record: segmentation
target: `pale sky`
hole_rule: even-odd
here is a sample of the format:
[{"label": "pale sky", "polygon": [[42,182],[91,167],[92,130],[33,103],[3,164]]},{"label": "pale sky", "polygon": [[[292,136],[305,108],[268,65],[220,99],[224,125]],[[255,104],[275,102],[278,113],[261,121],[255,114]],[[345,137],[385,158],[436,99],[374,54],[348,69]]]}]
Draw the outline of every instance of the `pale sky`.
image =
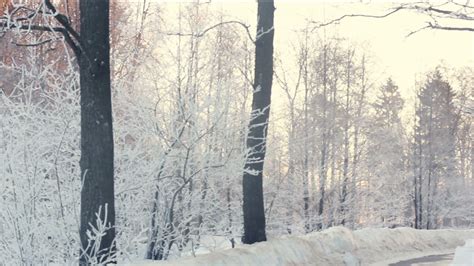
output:
[{"label": "pale sky", "polygon": [[[409,33],[425,26],[428,20],[428,16],[407,11],[403,11],[382,19],[366,18],[350,18],[343,20],[340,24],[326,27],[318,30],[316,34],[323,35],[326,30],[328,37],[337,32],[339,37],[348,39],[350,43],[357,43],[366,49],[372,57],[372,75],[377,85],[391,76],[399,86],[403,97],[410,102],[414,96],[416,76],[423,79],[423,73],[434,69],[437,65],[442,64],[448,67],[474,66],[474,33],[468,32],[433,30],[424,30],[406,38]],[[379,15],[387,13],[388,9],[397,3],[385,1],[361,1],[283,0],[276,0],[275,23],[275,50],[285,61],[285,53],[290,53],[296,45],[296,32],[304,28],[308,20],[321,22],[328,21],[346,14],[364,14]],[[211,0],[211,5],[215,5],[217,9],[222,8],[229,18],[236,19],[252,26],[251,33],[255,33],[257,0]],[[191,0],[187,1],[155,0],[163,3],[194,2]],[[465,26],[474,27],[472,20]],[[278,93],[273,97],[278,99]],[[204,0],[200,2],[209,2]]]},{"label": "pale sky", "polygon": [[[443,61],[449,65],[455,66],[474,65],[474,33],[434,30],[424,30],[409,37],[405,35],[425,25],[426,16],[409,12],[402,12],[383,19],[363,18],[348,18],[336,26],[327,27],[326,32],[333,32],[337,28],[339,36],[349,39],[366,47],[375,58],[379,71],[383,71],[387,75],[392,75],[397,80],[401,87],[412,86],[415,74],[427,71]],[[346,14],[385,14],[391,5],[384,3],[342,3],[315,1],[286,1],[276,1],[275,24],[276,31],[275,40],[276,49],[282,51],[287,50],[295,39],[295,31],[300,30],[305,26],[307,20],[320,21],[328,21]],[[256,23],[255,15],[256,5],[255,1],[213,1],[223,3],[224,8],[228,10],[238,18],[240,17],[253,27]],[[318,29],[322,33],[325,29]]]},{"label": "pale sky", "polygon": [[[359,44],[366,48],[373,57],[373,77],[380,83],[390,76],[396,81],[400,88],[403,96],[410,103],[414,96],[415,82],[415,76],[422,78],[422,74],[441,64],[451,67],[474,66],[474,33],[468,32],[433,30],[424,30],[406,38],[409,33],[426,25],[427,16],[408,11],[404,11],[382,19],[366,18],[349,18],[343,21],[338,25],[328,27],[324,29],[318,29],[321,36],[325,29],[330,36],[337,29],[339,37],[347,38],[351,42]],[[275,41],[276,51],[283,53],[292,49],[292,45],[296,45],[296,31],[303,29],[308,20],[321,22],[328,21],[346,14],[366,14],[379,15],[387,13],[388,9],[394,5],[386,1],[372,1],[368,3],[349,1],[301,1],[277,0],[275,15]],[[227,12],[253,26],[256,24],[256,0],[239,1],[225,0],[212,0],[213,3],[220,3]],[[466,26],[474,27],[474,21]]]}]

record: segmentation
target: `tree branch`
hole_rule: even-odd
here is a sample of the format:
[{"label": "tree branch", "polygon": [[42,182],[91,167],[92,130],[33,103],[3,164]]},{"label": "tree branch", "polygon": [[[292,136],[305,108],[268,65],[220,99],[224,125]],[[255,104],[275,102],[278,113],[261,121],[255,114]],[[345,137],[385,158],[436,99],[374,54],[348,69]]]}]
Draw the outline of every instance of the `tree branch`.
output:
[{"label": "tree branch", "polygon": [[425,11],[426,12],[433,12],[445,15],[449,15],[451,18],[465,20],[474,20],[474,17],[469,16],[465,14],[447,10],[444,10],[430,6],[428,7],[423,7],[415,5],[412,9]]},{"label": "tree branch", "polygon": [[241,26],[245,29],[249,39],[254,43],[256,42],[252,39],[252,35],[249,30],[250,26],[243,23],[244,22],[236,21],[226,21],[214,25],[206,29],[199,33],[179,33],[181,32],[175,33],[169,32],[164,34],[168,35],[179,36],[191,36],[198,37],[196,38],[202,37],[208,32],[220,26],[228,24],[237,24]]},{"label": "tree branch", "polygon": [[347,14],[335,19],[325,23],[315,22],[316,21],[311,21],[311,23],[316,24],[312,31],[315,29],[338,23],[347,18],[356,17],[375,18],[384,18],[389,16],[405,8],[406,7],[402,5],[385,14],[379,15],[359,14]]},{"label": "tree branch", "polygon": [[72,36],[76,39],[76,41],[80,43],[80,36],[72,27],[69,20],[65,15],[58,13],[56,9],[52,3],[51,4],[50,0],[45,0],[45,5],[54,13],[52,14],[55,18],[68,32]]},{"label": "tree branch", "polygon": [[[402,4],[396,7],[392,10],[386,13],[381,15],[359,14],[347,14],[337,18],[325,23],[310,21],[315,25],[312,31],[319,28],[333,24],[336,24],[347,18],[357,17],[372,18],[385,18],[394,14],[402,10],[413,10],[418,11],[430,16],[433,22],[428,22],[428,25],[411,32],[407,36],[407,37],[412,35],[422,30],[427,29],[434,29],[454,31],[467,31],[474,32],[474,27],[460,27],[442,26],[438,24],[436,18],[441,18],[463,20],[470,21],[474,20],[474,17],[470,16],[467,11],[468,10],[472,9],[472,7],[466,4],[461,4],[451,1],[435,7],[434,5],[423,6],[420,4],[427,4],[423,2],[419,2],[407,4]],[[443,6],[449,3],[452,3],[458,6],[461,6],[465,9],[467,9],[465,14],[458,11],[453,11],[446,9],[441,9],[440,6]]]},{"label": "tree branch", "polygon": [[[0,19],[6,20],[8,21],[0,21],[0,28],[13,29],[25,30],[29,31],[32,30],[36,31],[53,32],[61,33],[64,37],[64,40],[73,51],[78,60],[83,51],[81,45],[80,35],[74,30],[69,22],[69,19],[65,15],[58,13],[56,9],[50,0],[44,0],[44,3],[49,10],[53,13],[51,14],[58,22],[62,27],[58,27],[38,25],[33,25],[29,23],[25,24],[19,23],[17,22],[26,21],[31,21],[38,14],[43,12],[39,10],[34,10],[22,5],[18,6],[7,16],[0,17]],[[25,16],[14,19],[10,18],[22,10],[25,10],[31,12]],[[52,40],[49,40],[38,43],[30,44],[16,44],[22,46],[36,46],[47,43]]]},{"label": "tree branch", "polygon": [[61,27],[52,27],[36,25],[23,25],[17,26],[16,24],[12,24],[8,25],[8,23],[4,22],[0,22],[0,28],[14,29],[27,30],[41,31],[48,32],[52,32],[61,33],[64,37],[65,42],[68,44],[73,51],[78,60],[81,54],[81,49],[76,44],[71,37],[66,29]]},{"label": "tree branch", "polygon": [[474,28],[464,27],[456,27],[442,26],[438,24],[434,24],[430,22],[428,22],[428,25],[427,25],[409,33],[409,34],[406,35],[406,37],[410,37],[410,36],[415,34],[423,30],[428,29],[444,30],[451,31],[467,31],[474,32]]},{"label": "tree branch", "polygon": [[39,46],[43,45],[52,41],[54,39],[46,39],[48,40],[39,41],[41,42],[31,43],[25,43],[27,44],[18,43],[14,42],[15,45],[21,47],[32,47]]},{"label": "tree branch", "polygon": [[474,28],[468,27],[457,27],[443,26],[436,24],[429,23],[429,28],[436,29],[452,31],[467,31],[474,32]]}]

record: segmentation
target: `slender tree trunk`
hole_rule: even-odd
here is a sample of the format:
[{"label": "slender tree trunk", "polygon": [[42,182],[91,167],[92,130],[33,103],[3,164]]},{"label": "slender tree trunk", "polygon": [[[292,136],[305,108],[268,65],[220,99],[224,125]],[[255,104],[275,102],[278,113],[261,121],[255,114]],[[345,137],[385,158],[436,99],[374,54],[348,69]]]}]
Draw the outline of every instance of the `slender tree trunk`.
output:
[{"label": "slender tree trunk", "polygon": [[227,207],[228,225],[228,233],[230,237],[230,240],[232,248],[236,247],[235,246],[235,241],[233,235],[233,229],[232,231],[233,222],[232,213],[231,189],[230,187],[227,187],[226,192]]},{"label": "slender tree trunk", "polygon": [[[114,190],[113,138],[112,121],[111,90],[109,48],[109,0],[80,0],[82,54],[79,60],[80,72],[81,102],[81,159],[80,164],[82,181],[81,202],[80,237],[83,252],[80,257],[80,264],[85,265],[89,264],[88,258],[95,258],[97,262],[101,262],[112,259],[115,252],[115,227]],[[98,236],[100,240],[89,242],[86,232],[91,229],[90,225],[97,226],[96,215],[101,208],[100,217],[102,221],[106,221],[107,228],[103,236]],[[98,254],[91,245],[98,245]]]},{"label": "slender tree trunk", "polygon": [[328,105],[328,95],[327,97],[328,91],[327,87],[328,85],[328,57],[327,53],[328,47],[325,43],[323,53],[323,88],[322,119],[322,124],[321,129],[322,133],[321,140],[321,153],[319,175],[319,190],[318,215],[319,221],[317,227],[319,230],[323,228],[323,219],[324,205],[325,191],[327,175],[328,135]]},{"label": "slender tree trunk", "polygon": [[427,170],[428,170],[427,176],[428,180],[427,189],[428,189],[427,198],[427,204],[426,211],[427,209],[426,220],[426,229],[431,229],[431,221],[432,217],[431,216],[433,199],[432,201],[432,190],[433,168],[433,150],[432,152],[433,136],[433,102],[431,102],[429,107],[428,138],[428,166]]},{"label": "slender tree trunk", "polygon": [[342,188],[341,203],[341,207],[340,212],[342,216],[341,224],[345,226],[346,220],[346,209],[348,193],[349,173],[349,137],[350,139],[349,132],[349,121],[350,117],[349,116],[350,98],[351,78],[351,51],[348,52],[347,71],[347,78],[345,113],[344,138],[344,144],[343,167]]},{"label": "slender tree trunk", "polygon": [[474,184],[474,142],[471,138],[470,145],[470,175],[470,180],[469,184],[472,185]]},{"label": "slender tree trunk", "polygon": [[[418,229],[418,222],[419,224],[418,217],[418,211],[419,213],[418,206],[418,185],[416,171],[416,167],[414,167],[413,183],[414,195],[413,199],[414,209],[414,228],[417,229]],[[415,155],[413,158],[415,159]]]},{"label": "slender tree trunk", "polygon": [[252,110],[249,126],[249,130],[247,138],[247,148],[250,153],[244,168],[243,181],[243,204],[244,230],[243,243],[250,244],[262,241],[266,241],[264,204],[263,193],[263,186],[262,182],[264,161],[266,149],[266,141],[270,111],[271,95],[273,68],[274,8],[274,4],[273,0],[258,0],[258,19],[255,58],[255,74],[254,76]]},{"label": "slender tree trunk", "polygon": [[[328,143],[328,147],[330,150],[330,168],[331,172],[330,181],[333,190],[335,190],[336,176],[336,151],[337,147],[336,140],[336,135],[338,128],[336,124],[337,102],[338,80],[339,75],[338,68],[334,67],[333,70],[333,77],[331,89],[331,96],[330,100],[332,108],[331,109],[331,114],[330,119],[331,123],[329,137],[328,141],[330,142],[330,149]],[[330,212],[329,216],[328,226],[332,226],[335,221],[334,212]],[[337,47],[336,46],[333,52],[335,57],[337,54]],[[323,210],[323,206],[320,206],[319,210]]]},{"label": "slender tree trunk", "polygon": [[[414,132],[413,155],[413,181],[414,187],[413,185],[414,191],[413,203],[414,205],[414,228],[419,230],[420,226],[420,211],[419,192],[418,187],[422,185],[418,182],[419,177],[418,176],[419,171],[418,171],[421,166],[421,165],[418,161],[418,156],[417,152],[419,147],[421,150],[421,146],[419,144],[419,139],[420,137],[417,128],[416,122],[416,118],[415,117],[414,128]],[[415,106],[415,111],[417,108],[417,106]]]},{"label": "slender tree trunk", "polygon": [[[416,160],[418,164],[417,168],[417,172],[415,172],[415,176],[417,183],[415,199],[416,203],[417,201],[416,208],[417,206],[416,213],[416,228],[420,230],[423,226],[423,196],[422,194],[424,185],[423,184],[423,172],[424,168],[423,163],[423,156],[424,152],[422,140],[423,136],[421,125],[422,123],[422,119],[420,116],[418,123],[421,124],[417,127],[415,123],[415,145],[418,147],[416,152],[418,152]],[[416,103],[415,110],[421,109],[421,103]]]},{"label": "slender tree trunk", "polygon": [[366,65],[365,54],[362,59],[361,66],[361,86],[360,97],[357,102],[357,110],[355,118],[354,127],[353,157],[352,162],[352,169],[351,192],[353,197],[351,208],[353,209],[350,216],[352,229],[356,224],[356,211],[360,209],[355,205],[357,201],[356,198],[357,193],[358,165],[361,152],[362,148],[361,148],[359,143],[360,127],[360,122],[362,117],[362,113],[364,106],[366,93],[368,88],[367,89],[366,69]]},{"label": "slender tree trunk", "polygon": [[[290,130],[288,138],[288,178],[288,182],[287,184],[291,186],[293,184],[295,177],[295,147],[294,143],[295,135],[296,122],[294,113],[295,109],[293,100],[289,96],[290,106]],[[291,228],[293,224],[293,212],[291,206],[287,206],[287,214],[286,225],[288,234],[291,234],[292,232]]]},{"label": "slender tree trunk", "polygon": [[423,188],[423,167],[422,163],[423,163],[422,157],[423,153],[423,149],[422,147],[421,140],[420,138],[419,149],[419,158],[418,181],[418,229],[422,229],[423,219],[423,194],[422,196]]},{"label": "slender tree trunk", "polygon": [[305,34],[305,42],[303,59],[304,85],[304,124],[303,157],[303,174],[302,178],[303,190],[303,208],[304,222],[305,232],[308,233],[311,231],[310,218],[310,203],[309,180],[309,150],[310,148],[308,144],[309,136],[309,131],[308,110],[309,100],[308,93],[309,95],[308,76],[308,36],[306,31]]}]

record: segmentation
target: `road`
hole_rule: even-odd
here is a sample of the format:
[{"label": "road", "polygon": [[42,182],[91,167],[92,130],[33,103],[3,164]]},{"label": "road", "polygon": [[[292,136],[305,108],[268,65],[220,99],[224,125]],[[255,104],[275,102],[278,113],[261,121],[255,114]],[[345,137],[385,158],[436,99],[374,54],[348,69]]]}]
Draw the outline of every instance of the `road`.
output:
[{"label": "road", "polygon": [[415,266],[419,265],[432,266],[449,266],[452,261],[454,257],[454,252],[449,254],[433,255],[402,261],[395,263],[389,265],[392,266]]}]

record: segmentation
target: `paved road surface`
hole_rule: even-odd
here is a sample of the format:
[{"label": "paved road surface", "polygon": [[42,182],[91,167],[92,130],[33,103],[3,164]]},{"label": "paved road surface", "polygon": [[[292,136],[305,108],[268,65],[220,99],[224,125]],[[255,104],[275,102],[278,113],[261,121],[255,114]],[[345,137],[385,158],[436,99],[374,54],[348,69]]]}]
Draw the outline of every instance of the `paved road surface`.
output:
[{"label": "paved road surface", "polygon": [[434,255],[417,258],[398,262],[396,263],[390,264],[390,266],[413,266],[420,265],[429,266],[449,266],[452,261],[454,257],[454,253],[449,254],[435,255]]}]

